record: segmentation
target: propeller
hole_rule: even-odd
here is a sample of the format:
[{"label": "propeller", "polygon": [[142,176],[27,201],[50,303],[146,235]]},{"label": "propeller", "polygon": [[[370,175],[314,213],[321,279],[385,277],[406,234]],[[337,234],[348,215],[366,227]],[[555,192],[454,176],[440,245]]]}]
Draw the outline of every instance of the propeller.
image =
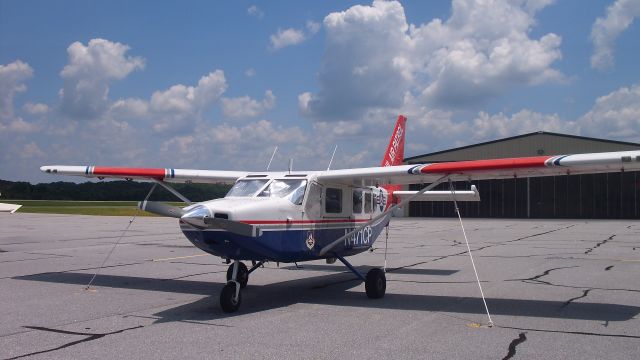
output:
[{"label": "propeller", "polygon": [[211,217],[211,212],[206,206],[196,206],[196,207],[179,216],[182,221],[198,228],[207,229],[216,229],[223,230],[243,236],[252,237],[258,237],[262,235],[262,230],[258,227],[253,225],[221,218]]},{"label": "propeller", "polygon": [[141,210],[167,217],[181,218],[185,213],[185,212],[182,208],[175,206],[168,205],[160,202],[150,201],[138,202],[138,206]]}]

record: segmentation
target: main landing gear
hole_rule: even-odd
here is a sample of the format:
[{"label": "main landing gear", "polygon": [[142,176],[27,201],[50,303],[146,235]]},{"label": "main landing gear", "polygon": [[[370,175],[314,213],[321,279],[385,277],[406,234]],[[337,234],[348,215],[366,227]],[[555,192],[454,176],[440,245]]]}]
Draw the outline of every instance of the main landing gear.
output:
[{"label": "main landing gear", "polygon": [[[227,283],[223,288],[220,294],[220,305],[224,312],[230,313],[235,312],[239,309],[242,297],[241,289],[243,289],[247,286],[249,275],[253,271],[264,264],[264,261],[254,262],[252,268],[248,270],[246,265],[238,260],[235,260],[229,267],[226,275]],[[365,277],[361,272],[356,269],[342,256],[335,256],[341,262],[359,278],[364,281],[366,293],[369,298],[376,299],[384,297],[386,290],[386,278],[384,270],[379,268],[374,268],[368,271]]]},{"label": "main landing gear", "polygon": [[227,271],[227,283],[223,288],[220,294],[220,304],[223,311],[228,313],[235,312],[238,310],[241,303],[241,289],[243,289],[247,286],[249,275],[253,271],[264,264],[264,261],[254,263],[251,269],[247,269],[246,265],[238,260],[234,260],[233,264],[230,265]]},{"label": "main landing gear", "polygon": [[341,256],[337,256],[338,260],[339,260],[350,270],[358,277],[365,282],[365,288],[367,296],[372,299],[376,299],[384,297],[386,290],[386,278],[385,273],[382,269],[378,268],[374,268],[368,271],[366,277],[359,271],[352,266],[345,258]]}]

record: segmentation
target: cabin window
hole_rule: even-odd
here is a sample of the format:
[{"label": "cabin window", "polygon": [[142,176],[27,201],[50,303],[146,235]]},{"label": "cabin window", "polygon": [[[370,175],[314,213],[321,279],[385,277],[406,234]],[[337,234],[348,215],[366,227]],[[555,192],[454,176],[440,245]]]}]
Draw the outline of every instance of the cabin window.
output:
[{"label": "cabin window", "polygon": [[300,179],[290,179],[282,180],[276,179],[271,182],[258,196],[259,197],[284,198],[297,205],[301,205],[303,199],[307,181]]},{"label": "cabin window", "polygon": [[370,190],[366,190],[364,194],[365,200],[365,204],[364,209],[366,214],[368,214],[372,213],[373,202],[372,199],[372,193]]},{"label": "cabin window", "polygon": [[308,189],[305,207],[305,212],[310,219],[316,219],[321,216],[322,208],[322,200],[323,188],[315,182],[311,182]]},{"label": "cabin window", "polygon": [[237,181],[234,185],[229,191],[225,197],[251,197],[267,183],[269,179],[252,179],[250,180],[241,180]]},{"label": "cabin window", "polygon": [[325,209],[325,213],[342,213],[342,189],[336,188],[326,188]]},{"label": "cabin window", "polygon": [[359,189],[354,189],[353,192],[353,212],[354,214],[358,214],[362,213],[363,207],[363,191]]}]

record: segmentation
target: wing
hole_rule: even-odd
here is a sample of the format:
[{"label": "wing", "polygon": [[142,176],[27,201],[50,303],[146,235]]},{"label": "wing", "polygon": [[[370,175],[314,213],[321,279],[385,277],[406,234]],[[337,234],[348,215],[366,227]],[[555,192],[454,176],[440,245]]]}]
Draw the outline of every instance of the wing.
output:
[{"label": "wing", "polygon": [[166,182],[183,183],[233,183],[239,178],[247,175],[247,172],[185,169],[159,168],[139,168],[117,167],[77,166],[51,165],[53,166],[43,166],[39,169],[44,172],[54,174],[76,176],[82,176],[90,178],[114,178],[144,180],[157,180]]},{"label": "wing", "polygon": [[333,170],[323,172],[317,177],[320,182],[356,185],[373,185],[431,183],[444,176],[450,176],[451,181],[456,181],[545,176],[612,172],[631,171],[640,170],[640,150],[634,151],[611,152],[554,156],[545,156],[450,162],[410,165]]}]

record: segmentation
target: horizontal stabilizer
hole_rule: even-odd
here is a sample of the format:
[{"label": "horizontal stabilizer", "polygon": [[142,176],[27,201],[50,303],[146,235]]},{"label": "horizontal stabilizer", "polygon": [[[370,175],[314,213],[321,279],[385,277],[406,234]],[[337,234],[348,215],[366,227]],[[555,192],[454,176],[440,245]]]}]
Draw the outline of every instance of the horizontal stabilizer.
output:
[{"label": "horizontal stabilizer", "polygon": [[[424,193],[415,197],[412,201],[454,201],[451,191],[428,191]],[[456,201],[480,201],[479,193],[475,185],[471,185],[471,190],[463,191],[454,191]],[[418,193],[418,191],[394,191],[393,195],[401,198],[401,199],[409,197],[414,195]]]},{"label": "horizontal stabilizer", "polygon": [[180,207],[168,205],[160,202],[148,201],[138,202],[138,207],[142,210],[159,215],[167,217],[181,218],[184,214],[184,210]]}]

